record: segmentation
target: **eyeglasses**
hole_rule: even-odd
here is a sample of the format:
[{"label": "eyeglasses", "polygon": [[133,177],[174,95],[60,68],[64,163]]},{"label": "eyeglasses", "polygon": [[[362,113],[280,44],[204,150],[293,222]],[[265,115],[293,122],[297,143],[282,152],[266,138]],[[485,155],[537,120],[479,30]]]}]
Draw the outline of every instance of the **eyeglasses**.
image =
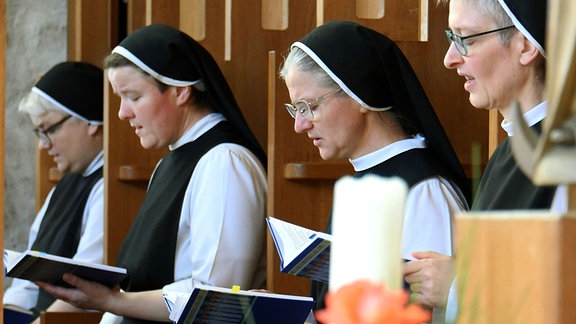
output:
[{"label": "eyeglasses", "polygon": [[295,119],[298,112],[305,120],[310,121],[315,121],[314,117],[313,108],[320,104],[321,101],[325,99],[342,91],[342,88],[335,91],[324,95],[313,100],[309,102],[305,100],[298,100],[291,104],[287,103],[284,105],[287,110],[293,119]]},{"label": "eyeglasses", "polygon": [[34,128],[33,131],[37,138],[45,144],[51,146],[52,142],[49,136],[49,135],[54,134],[58,127],[62,125],[67,120],[73,116],[69,115],[59,121],[45,129],[46,130],[41,130],[37,128]]},{"label": "eyeglasses", "polygon": [[468,52],[468,45],[465,40],[470,38],[482,36],[489,34],[498,32],[516,27],[513,25],[511,26],[505,27],[492,30],[480,33],[470,35],[466,36],[462,36],[454,33],[450,29],[446,29],[445,32],[448,39],[449,43],[454,43],[457,50],[463,56],[467,56]]}]

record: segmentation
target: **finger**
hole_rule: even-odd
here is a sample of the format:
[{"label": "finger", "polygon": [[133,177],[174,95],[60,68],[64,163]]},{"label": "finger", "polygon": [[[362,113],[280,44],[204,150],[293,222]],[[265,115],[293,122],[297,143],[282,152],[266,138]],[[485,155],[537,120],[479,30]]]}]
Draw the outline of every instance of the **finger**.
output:
[{"label": "finger", "polygon": [[413,261],[411,261],[403,263],[402,265],[402,269],[403,273],[405,276],[408,275],[415,273],[421,270],[422,266],[421,262],[420,262],[417,260]]},{"label": "finger", "polygon": [[424,259],[436,257],[441,256],[439,253],[431,251],[423,251],[419,252],[413,252],[410,254],[414,257],[419,260]]},{"label": "finger", "polygon": [[75,287],[77,287],[87,281],[84,280],[72,274],[68,273],[67,273],[63,275],[63,280],[67,283]]}]

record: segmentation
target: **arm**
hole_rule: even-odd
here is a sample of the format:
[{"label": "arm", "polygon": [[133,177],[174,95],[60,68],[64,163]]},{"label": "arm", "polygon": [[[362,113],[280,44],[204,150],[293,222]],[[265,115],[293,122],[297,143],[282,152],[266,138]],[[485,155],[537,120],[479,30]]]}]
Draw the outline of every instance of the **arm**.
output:
[{"label": "arm", "polygon": [[458,213],[467,209],[466,203],[445,179],[441,178],[430,178],[411,187],[406,198],[405,215],[403,230],[402,246],[404,259],[409,260],[413,259],[411,253],[419,251],[433,251],[451,256],[453,252],[452,231],[454,216]]},{"label": "arm", "polygon": [[[21,308],[29,310],[33,308],[36,304],[39,292],[38,287],[32,282],[23,279],[13,278],[11,284],[4,293],[3,298],[3,304],[8,304],[17,306]],[[52,187],[39,211],[38,212],[29,230],[29,234],[27,248],[30,249],[37,236],[38,231],[55,188],[56,187]]]},{"label": "arm", "polygon": [[59,299],[78,308],[93,310],[99,310],[105,312],[110,312],[118,315],[148,320],[169,322],[168,315],[168,311],[163,301],[161,290],[127,293],[116,291],[108,288],[95,282],[86,281],[70,274],[64,274],[63,280],[76,288],[66,288],[44,283],[36,283],[42,288]]},{"label": "arm", "polygon": [[405,259],[412,260],[403,265],[405,278],[410,287],[412,301],[434,308],[446,308],[448,293],[454,277],[454,268],[452,254],[452,222],[455,214],[467,209],[465,201],[453,187],[445,180],[441,178],[433,178],[418,184],[411,189],[407,198],[406,217],[404,227],[405,233],[403,239],[403,251]]},{"label": "arm", "polygon": [[[242,289],[259,288],[250,286],[255,273],[264,256],[266,228],[265,217],[265,209],[267,185],[264,170],[257,161],[245,148],[231,144],[222,144],[212,149],[200,160],[192,177],[185,197],[181,219],[189,222],[188,226],[190,234],[181,238],[179,232],[176,272],[184,268],[190,273],[185,264],[178,265],[181,259],[191,265],[191,274],[176,275],[176,278],[191,278],[204,284],[230,288],[233,285],[240,285]],[[188,253],[178,256],[179,251]]]},{"label": "arm", "polygon": [[177,282],[163,288],[169,299],[177,292],[190,292],[193,286],[193,281],[204,284],[229,288],[237,284],[243,289],[262,288],[265,272],[265,235],[266,231],[265,208],[267,184],[264,169],[253,155],[240,146],[231,144],[221,144],[209,151],[199,162],[188,186],[183,204],[177,248],[175,276]]}]

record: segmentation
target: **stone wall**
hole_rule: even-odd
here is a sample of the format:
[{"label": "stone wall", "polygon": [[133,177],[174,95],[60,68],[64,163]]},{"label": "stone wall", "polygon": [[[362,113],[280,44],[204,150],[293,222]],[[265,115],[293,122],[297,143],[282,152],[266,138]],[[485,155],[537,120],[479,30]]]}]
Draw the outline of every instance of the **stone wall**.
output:
[{"label": "stone wall", "polygon": [[23,95],[27,93],[38,78],[53,65],[66,59],[67,31],[67,0],[7,0],[7,32],[6,75],[5,132],[5,178],[5,248],[17,250],[26,249],[29,228],[35,216],[35,146],[35,140],[29,118],[17,111],[18,104]]}]

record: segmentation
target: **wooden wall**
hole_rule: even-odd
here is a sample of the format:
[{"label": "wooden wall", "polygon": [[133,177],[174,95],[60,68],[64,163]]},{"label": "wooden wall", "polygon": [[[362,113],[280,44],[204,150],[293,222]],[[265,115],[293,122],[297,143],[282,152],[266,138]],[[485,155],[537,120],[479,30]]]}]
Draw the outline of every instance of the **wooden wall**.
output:
[{"label": "wooden wall", "polygon": [[[472,143],[478,143],[483,149],[483,164],[487,159],[488,133],[488,115],[471,107],[461,79],[455,72],[444,68],[442,61],[448,46],[443,30],[447,25],[447,7],[437,7],[434,0],[172,0],[129,0],[125,9],[121,0],[69,0],[69,58],[86,60],[100,66],[103,59],[117,43],[123,33],[151,23],[163,23],[181,28],[197,40],[211,52],[227,78],[248,121],[258,139],[268,152],[268,214],[317,230],[325,229],[332,204],[332,186],[337,177],[352,171],[347,162],[323,162],[316,149],[305,136],[294,134],[293,121],[282,106],[289,99],[286,87],[277,77],[277,70],[290,44],[324,21],[336,19],[354,20],[382,32],[397,41],[416,71],[465,168],[470,172]],[[164,152],[143,150],[128,124],[117,119],[118,101],[105,83],[105,169],[107,262],[113,264],[120,244],[142,200],[151,170]],[[278,256],[270,239],[268,245],[268,289],[280,293],[308,295],[308,281],[279,273]],[[39,165],[39,196],[43,198],[57,176],[49,177],[50,161],[41,159]]]}]

